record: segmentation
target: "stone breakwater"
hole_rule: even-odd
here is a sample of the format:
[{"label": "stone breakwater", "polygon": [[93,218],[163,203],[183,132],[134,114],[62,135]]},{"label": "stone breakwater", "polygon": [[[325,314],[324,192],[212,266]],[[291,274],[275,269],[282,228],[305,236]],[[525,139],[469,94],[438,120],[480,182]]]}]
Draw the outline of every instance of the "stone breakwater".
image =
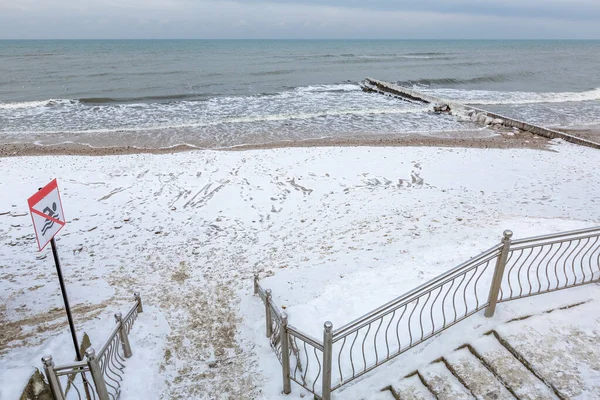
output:
[{"label": "stone breakwater", "polygon": [[535,125],[487,111],[479,108],[421,93],[414,90],[390,83],[370,78],[366,78],[362,85],[363,90],[367,92],[372,92],[395,97],[408,101],[418,102],[428,104],[433,104],[435,112],[445,112],[453,114],[462,119],[467,119],[485,126],[502,127],[507,127],[524,131],[551,139],[559,138],[568,142],[593,148],[600,149],[600,144],[565,133]]}]

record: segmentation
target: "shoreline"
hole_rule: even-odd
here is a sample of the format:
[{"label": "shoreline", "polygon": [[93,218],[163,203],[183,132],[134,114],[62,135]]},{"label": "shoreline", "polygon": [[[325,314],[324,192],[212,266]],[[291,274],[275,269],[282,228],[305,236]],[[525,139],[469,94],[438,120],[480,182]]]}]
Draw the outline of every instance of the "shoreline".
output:
[{"label": "shoreline", "polygon": [[593,127],[583,128],[555,128],[555,129],[567,134],[575,136],[593,142],[600,143],[600,127],[594,126]]},{"label": "shoreline", "polygon": [[49,155],[92,156],[124,155],[133,154],[167,154],[197,150],[235,151],[258,150],[299,147],[448,147],[504,149],[511,148],[520,148],[548,150],[548,139],[527,132],[519,131],[510,136],[503,132],[495,136],[482,138],[470,137],[449,137],[445,138],[413,135],[409,136],[388,135],[343,137],[281,141],[252,144],[244,144],[228,147],[201,147],[183,144],[167,148],[145,148],[130,146],[94,147],[87,145],[71,143],[48,145],[43,145],[31,143],[16,143],[0,144],[0,158],[13,157],[45,156]]}]

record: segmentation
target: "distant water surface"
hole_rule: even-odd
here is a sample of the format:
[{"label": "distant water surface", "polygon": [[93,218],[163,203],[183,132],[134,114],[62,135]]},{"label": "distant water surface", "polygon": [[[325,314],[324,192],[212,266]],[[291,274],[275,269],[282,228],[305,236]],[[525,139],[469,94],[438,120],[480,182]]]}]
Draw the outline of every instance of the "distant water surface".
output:
[{"label": "distant water surface", "polygon": [[429,113],[428,108],[386,97],[363,93],[357,83],[367,76],[398,83],[444,97],[481,105],[488,109],[543,125],[562,127],[582,127],[600,124],[600,41],[481,41],[323,40],[136,40],[52,41],[0,41],[0,141],[56,143],[72,141],[100,146],[127,144],[148,147],[164,147],[184,143],[210,147],[323,137],[390,134],[452,135],[456,131],[478,129],[476,125]]}]

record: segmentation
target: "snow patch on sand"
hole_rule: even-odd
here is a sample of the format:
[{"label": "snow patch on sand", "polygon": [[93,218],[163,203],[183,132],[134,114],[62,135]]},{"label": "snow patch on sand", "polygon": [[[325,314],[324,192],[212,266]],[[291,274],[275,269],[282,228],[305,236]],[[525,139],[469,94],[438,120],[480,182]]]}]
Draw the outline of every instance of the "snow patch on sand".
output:
[{"label": "snow patch on sand", "polygon": [[[329,318],[337,327],[418,285],[497,243],[504,229],[510,228],[520,237],[598,225],[600,219],[590,211],[598,200],[600,152],[564,143],[547,151],[512,149],[413,148],[298,148],[236,152],[199,151],[160,155],[145,154],[101,157],[51,156],[1,159],[0,202],[0,321],[12,332],[0,340],[0,378],[15,384],[1,389],[3,398],[16,398],[40,356],[51,353],[58,364],[72,360],[72,350],[50,252],[37,253],[26,198],[51,179],[57,177],[68,222],[57,241],[73,307],[78,330],[90,333],[95,347],[114,325],[112,313],[128,309],[133,291],[141,291],[145,309],[131,331],[133,358],[128,361],[122,399],[134,399],[138,392],[151,397],[224,398],[254,399],[297,398],[302,391],[294,384],[292,396],[281,396],[281,370],[264,334],[264,307],[252,293],[252,273],[259,270],[264,286],[272,288],[277,304],[286,306],[292,323],[320,337],[323,322]],[[399,364],[414,369],[420,357],[410,355],[379,369],[373,376],[399,375]],[[364,380],[347,389],[346,393],[372,393],[381,381]],[[471,321],[489,324],[477,315]]]}]

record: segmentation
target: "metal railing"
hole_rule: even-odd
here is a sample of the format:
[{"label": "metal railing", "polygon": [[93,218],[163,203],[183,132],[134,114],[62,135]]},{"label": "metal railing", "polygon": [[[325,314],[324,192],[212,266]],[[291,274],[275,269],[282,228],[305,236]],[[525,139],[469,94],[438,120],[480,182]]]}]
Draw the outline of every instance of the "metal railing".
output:
[{"label": "metal railing", "polygon": [[330,322],[325,322],[322,340],[314,338],[289,325],[287,315],[276,307],[270,290],[260,287],[258,274],[254,274],[254,290],[264,302],[266,314],[267,336],[282,366],[284,394],[291,393],[290,381],[294,381],[321,399],[331,400],[331,393],[455,324],[484,309],[486,317],[493,317],[497,303],[600,281],[600,227],[592,228],[512,241],[512,231],[504,231],[502,242],[477,256],[382,306],[335,330]]},{"label": "metal railing", "polygon": [[85,353],[85,360],[57,366],[50,355],[42,358],[46,377],[55,400],[77,399],[94,400],[117,400],[120,395],[126,359],[132,356],[132,352],[128,337],[134,322],[139,313],[143,312],[142,300],[139,294],[134,293],[135,302],[124,317],[119,313],[115,314],[116,324],[107,340],[97,353],[93,348],[88,348]]},{"label": "metal railing", "polygon": [[500,290],[499,302],[517,299],[582,285],[595,281],[599,278],[598,266],[600,262],[600,228],[593,228],[512,241],[506,265],[506,269]]}]

